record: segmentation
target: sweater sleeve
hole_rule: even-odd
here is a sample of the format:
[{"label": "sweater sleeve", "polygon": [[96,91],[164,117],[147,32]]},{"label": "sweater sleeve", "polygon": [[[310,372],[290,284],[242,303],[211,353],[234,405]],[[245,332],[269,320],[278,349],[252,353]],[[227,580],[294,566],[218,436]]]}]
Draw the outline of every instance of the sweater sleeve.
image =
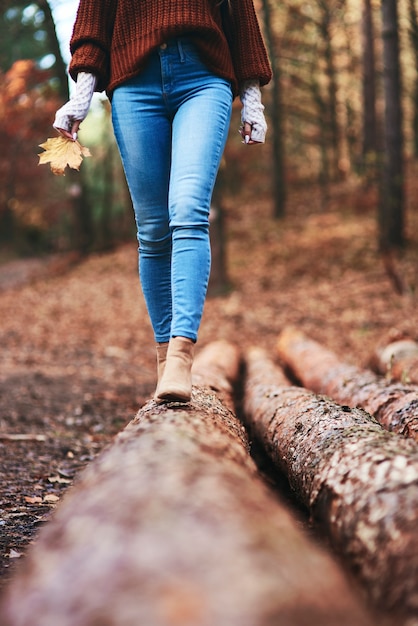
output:
[{"label": "sweater sleeve", "polygon": [[70,49],[72,56],[68,72],[75,81],[80,71],[96,74],[97,80],[96,91],[103,91],[107,87],[110,71],[110,52],[113,28],[115,17],[117,0],[80,0],[76,18],[70,43]]},{"label": "sweater sleeve", "polygon": [[229,45],[237,79],[239,83],[249,79],[258,79],[261,86],[267,84],[272,78],[271,68],[255,11],[253,0],[230,0],[230,5],[224,0],[223,5],[223,21],[224,29]]}]

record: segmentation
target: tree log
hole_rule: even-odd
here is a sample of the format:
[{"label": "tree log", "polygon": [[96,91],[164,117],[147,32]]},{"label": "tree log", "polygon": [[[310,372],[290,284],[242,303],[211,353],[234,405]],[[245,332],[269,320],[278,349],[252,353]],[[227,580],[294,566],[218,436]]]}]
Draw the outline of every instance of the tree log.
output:
[{"label": "tree log", "polygon": [[264,447],[275,464],[286,473],[297,495],[310,510],[313,517],[323,524],[332,543],[359,577],[376,606],[392,612],[396,617],[396,624],[418,625],[418,446],[413,440],[403,438],[382,428],[375,419],[362,410],[342,407],[323,396],[318,396],[304,388],[290,386],[280,370],[258,349],[247,353],[247,373],[244,404],[245,418],[251,430]]},{"label": "tree log", "polygon": [[[370,622],[337,565],[301,531],[299,522],[267,491],[248,452],[248,444],[243,427],[231,412],[210,392],[194,387],[191,401],[188,405],[172,403],[159,405],[150,400],[106,451],[93,461],[62,501],[30,551],[23,568],[11,583],[0,611],[0,623],[4,626],[272,626],[278,624],[289,626],[353,626],[367,626]],[[202,356],[196,363],[195,376],[208,383],[227,389],[237,361],[235,349],[224,344],[221,368]],[[209,355],[218,354],[218,349],[207,348]],[[222,366],[225,380],[220,383]]]},{"label": "tree log", "polygon": [[371,360],[372,367],[379,373],[386,376],[387,379],[400,381],[406,383],[410,383],[418,385],[418,343],[411,339],[401,339],[390,343],[377,349]]},{"label": "tree log", "polygon": [[390,383],[372,372],[343,362],[331,351],[325,348],[296,329],[288,326],[279,336],[277,347],[278,354],[282,360],[302,383],[306,387],[317,393],[326,394],[337,402],[352,407],[361,407],[376,418],[383,427],[398,434],[418,440],[418,386],[399,383]]},{"label": "tree log", "polygon": [[234,386],[237,382],[240,374],[241,360],[241,354],[239,350],[228,342],[224,340],[218,340],[207,345],[195,358],[192,371],[193,375],[193,384],[199,386],[215,393],[222,403],[233,412],[234,410]]}]

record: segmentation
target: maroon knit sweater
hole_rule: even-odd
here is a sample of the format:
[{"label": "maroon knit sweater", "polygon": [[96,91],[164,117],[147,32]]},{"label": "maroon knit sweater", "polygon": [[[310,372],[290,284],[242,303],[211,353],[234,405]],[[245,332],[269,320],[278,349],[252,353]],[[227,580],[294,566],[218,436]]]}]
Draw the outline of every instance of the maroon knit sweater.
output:
[{"label": "maroon knit sweater", "polygon": [[169,39],[181,35],[190,37],[197,46],[206,65],[215,73],[231,81],[234,94],[238,93],[238,84],[247,79],[259,79],[262,86],[271,80],[271,70],[255,12],[252,0],[230,0],[230,10],[226,1],[221,11],[219,0],[80,0],[77,16],[70,45],[72,56],[69,73],[75,80],[78,72],[83,71],[93,73],[98,76],[97,91],[106,90],[109,94],[119,85],[141,71],[151,51]]}]

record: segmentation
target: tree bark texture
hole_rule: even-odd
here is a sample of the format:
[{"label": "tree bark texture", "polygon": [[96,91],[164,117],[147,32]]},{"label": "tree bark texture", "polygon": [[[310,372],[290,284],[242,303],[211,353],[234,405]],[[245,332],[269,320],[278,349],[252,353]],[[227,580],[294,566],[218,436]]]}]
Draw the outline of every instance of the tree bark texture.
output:
[{"label": "tree bark texture", "polygon": [[354,407],[361,407],[376,418],[383,427],[398,434],[418,440],[418,386],[390,382],[372,372],[341,361],[334,353],[296,329],[288,326],[279,336],[277,347],[278,353],[283,362],[291,369],[304,386],[318,393],[326,394],[339,403]]},{"label": "tree bark texture", "polygon": [[418,343],[411,339],[403,339],[394,341],[385,346],[378,348],[372,358],[372,367],[379,373],[386,376],[389,380],[399,380],[406,383],[410,383],[418,385]]},{"label": "tree bark texture", "polygon": [[[337,565],[302,533],[299,524],[265,487],[248,452],[248,444],[243,426],[213,393],[194,386],[191,403],[185,404],[148,402],[108,449],[90,465],[60,505],[31,550],[24,567],[11,584],[0,612],[1,626],[262,626],[365,625],[369,623]],[[238,360],[236,350],[223,344],[222,363],[215,367],[211,359],[219,353],[219,343],[215,349],[208,348],[210,358],[200,357],[195,366],[195,381],[199,377],[208,387],[220,385],[227,397]]]},{"label": "tree bark texture", "polygon": [[254,435],[263,445],[275,464],[285,472],[298,496],[310,510],[313,517],[324,525],[333,545],[345,558],[366,589],[375,604],[396,616],[396,624],[418,625],[418,447],[416,443],[384,430],[375,419],[362,410],[342,407],[323,396],[318,396],[304,388],[289,386],[280,370],[259,350],[250,350],[246,356],[247,373],[244,404],[245,418]]},{"label": "tree bark texture", "polygon": [[232,413],[234,410],[234,387],[239,379],[241,367],[241,352],[234,346],[225,340],[219,340],[210,343],[199,353],[195,357],[192,370],[193,378],[193,385],[195,385],[215,393],[218,398]]}]

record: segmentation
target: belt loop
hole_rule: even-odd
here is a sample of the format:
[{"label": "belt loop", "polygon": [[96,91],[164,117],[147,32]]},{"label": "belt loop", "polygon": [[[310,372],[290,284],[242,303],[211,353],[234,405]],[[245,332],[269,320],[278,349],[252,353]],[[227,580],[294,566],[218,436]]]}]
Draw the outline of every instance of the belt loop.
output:
[{"label": "belt loop", "polygon": [[183,63],[185,60],[184,51],[182,45],[182,44],[180,37],[177,41],[178,50],[181,63]]}]

